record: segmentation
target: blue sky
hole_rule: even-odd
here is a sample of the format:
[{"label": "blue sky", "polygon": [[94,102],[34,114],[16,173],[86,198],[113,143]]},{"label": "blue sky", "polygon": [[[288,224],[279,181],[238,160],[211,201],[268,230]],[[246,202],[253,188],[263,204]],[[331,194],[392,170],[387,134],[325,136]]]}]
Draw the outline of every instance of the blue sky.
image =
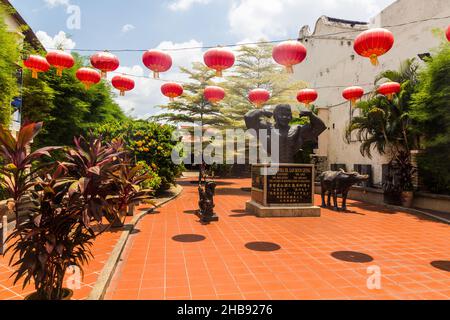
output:
[{"label": "blue sky", "polygon": [[[322,14],[345,19],[367,21],[395,0],[158,0],[10,0],[48,48],[63,40],[67,49],[140,49],[184,47],[189,46],[226,44],[257,40],[264,38],[271,40],[296,38],[300,28],[307,24],[313,28],[315,22]],[[126,112],[137,117],[145,117],[159,112],[153,106],[166,102],[159,92],[160,82],[150,79],[136,79],[136,89],[125,97],[116,99]],[[174,65],[172,71],[162,76],[168,79],[183,81],[182,76],[178,73],[177,66],[188,66],[193,62],[202,58],[202,50],[190,50],[173,53]],[[121,63],[120,71],[137,75],[149,75],[141,62],[141,53],[118,53]],[[68,28],[67,21],[71,16],[66,12],[72,6],[78,6],[81,12],[80,29]]]}]

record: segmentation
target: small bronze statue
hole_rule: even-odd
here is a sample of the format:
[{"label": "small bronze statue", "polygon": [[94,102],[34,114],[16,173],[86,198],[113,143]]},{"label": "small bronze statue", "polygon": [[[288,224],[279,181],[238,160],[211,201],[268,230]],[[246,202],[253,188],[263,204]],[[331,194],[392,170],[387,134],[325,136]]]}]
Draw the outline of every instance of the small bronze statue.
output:
[{"label": "small bronze statue", "polygon": [[[360,182],[367,181],[370,177],[367,175],[360,175],[359,173],[355,172],[348,173],[343,170],[339,171],[326,171],[322,173],[319,177],[321,185],[322,207],[331,207],[331,196],[333,196],[334,204],[334,210],[339,211],[338,203],[337,198],[338,194],[342,194],[343,201],[342,202],[342,210],[346,212],[347,208],[346,203],[349,191],[352,186]],[[325,201],[325,196],[328,192],[328,196],[327,203]]]},{"label": "small bronze statue", "polygon": [[220,219],[215,215],[214,210],[215,205],[214,202],[214,197],[215,193],[216,183],[210,181],[205,183],[204,187],[201,185],[199,185],[199,204],[201,219],[202,222],[208,222],[217,221]]},{"label": "small bronze statue", "polygon": [[[275,107],[273,113],[269,111],[261,109],[249,111],[245,116],[245,122],[248,129],[253,129],[258,132],[261,130],[267,130],[267,153],[271,155],[271,139],[274,134],[278,135],[279,143],[279,163],[295,163],[294,158],[296,153],[301,150],[305,142],[310,141],[317,142],[318,138],[327,128],[323,121],[311,111],[302,111],[300,114],[301,117],[309,117],[311,123],[304,125],[297,125],[291,126],[290,124],[293,119],[291,106],[286,104],[282,104]],[[275,122],[275,126],[262,120],[263,117],[269,118],[274,117]]]},{"label": "small bronze statue", "polygon": [[199,179],[199,185],[198,189],[199,195],[199,213],[201,220],[201,222],[206,223],[212,222],[219,221],[218,217],[214,212],[214,206],[215,208],[214,200],[216,185],[216,183],[212,181],[207,181],[206,164],[203,162],[200,168]]}]

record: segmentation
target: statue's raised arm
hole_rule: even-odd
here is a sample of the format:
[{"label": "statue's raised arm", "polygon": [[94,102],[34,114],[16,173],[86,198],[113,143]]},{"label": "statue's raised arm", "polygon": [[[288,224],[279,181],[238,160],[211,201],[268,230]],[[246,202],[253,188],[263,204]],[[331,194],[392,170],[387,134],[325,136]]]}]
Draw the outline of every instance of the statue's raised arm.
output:
[{"label": "statue's raised arm", "polygon": [[263,117],[270,118],[273,116],[273,113],[269,111],[258,109],[256,110],[252,110],[247,113],[244,118],[245,120],[246,125],[248,129],[260,130],[261,129],[270,129],[271,125],[267,123],[267,122],[263,120]]},{"label": "statue's raised arm", "polygon": [[318,138],[327,128],[324,122],[316,115],[311,111],[302,111],[300,114],[301,117],[307,117],[310,119],[310,123],[305,125],[301,127],[301,138],[303,142],[311,141],[316,142]]}]

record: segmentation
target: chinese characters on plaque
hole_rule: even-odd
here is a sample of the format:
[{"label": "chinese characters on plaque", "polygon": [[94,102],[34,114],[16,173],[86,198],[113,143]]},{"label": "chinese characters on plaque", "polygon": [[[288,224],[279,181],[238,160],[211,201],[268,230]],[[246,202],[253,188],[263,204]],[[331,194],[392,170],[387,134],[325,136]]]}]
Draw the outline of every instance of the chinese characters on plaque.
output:
[{"label": "chinese characters on plaque", "polygon": [[300,204],[308,205],[313,203],[313,167],[284,166],[280,166],[277,174],[267,176],[267,204],[285,204],[287,205]]}]

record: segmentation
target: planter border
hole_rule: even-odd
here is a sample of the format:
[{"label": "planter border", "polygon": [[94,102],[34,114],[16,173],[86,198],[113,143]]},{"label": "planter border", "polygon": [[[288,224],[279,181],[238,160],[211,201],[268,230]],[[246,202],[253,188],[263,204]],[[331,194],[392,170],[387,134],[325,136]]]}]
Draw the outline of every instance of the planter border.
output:
[{"label": "planter border", "polygon": [[168,198],[165,198],[154,207],[147,211],[135,215],[131,222],[125,225],[121,235],[110,255],[101,272],[94,286],[86,300],[103,300],[119,261],[128,239],[138,222],[145,216],[152,213],[155,209],[159,208],[178,197],[182,193],[183,189],[179,184],[174,189],[175,194]]}]

